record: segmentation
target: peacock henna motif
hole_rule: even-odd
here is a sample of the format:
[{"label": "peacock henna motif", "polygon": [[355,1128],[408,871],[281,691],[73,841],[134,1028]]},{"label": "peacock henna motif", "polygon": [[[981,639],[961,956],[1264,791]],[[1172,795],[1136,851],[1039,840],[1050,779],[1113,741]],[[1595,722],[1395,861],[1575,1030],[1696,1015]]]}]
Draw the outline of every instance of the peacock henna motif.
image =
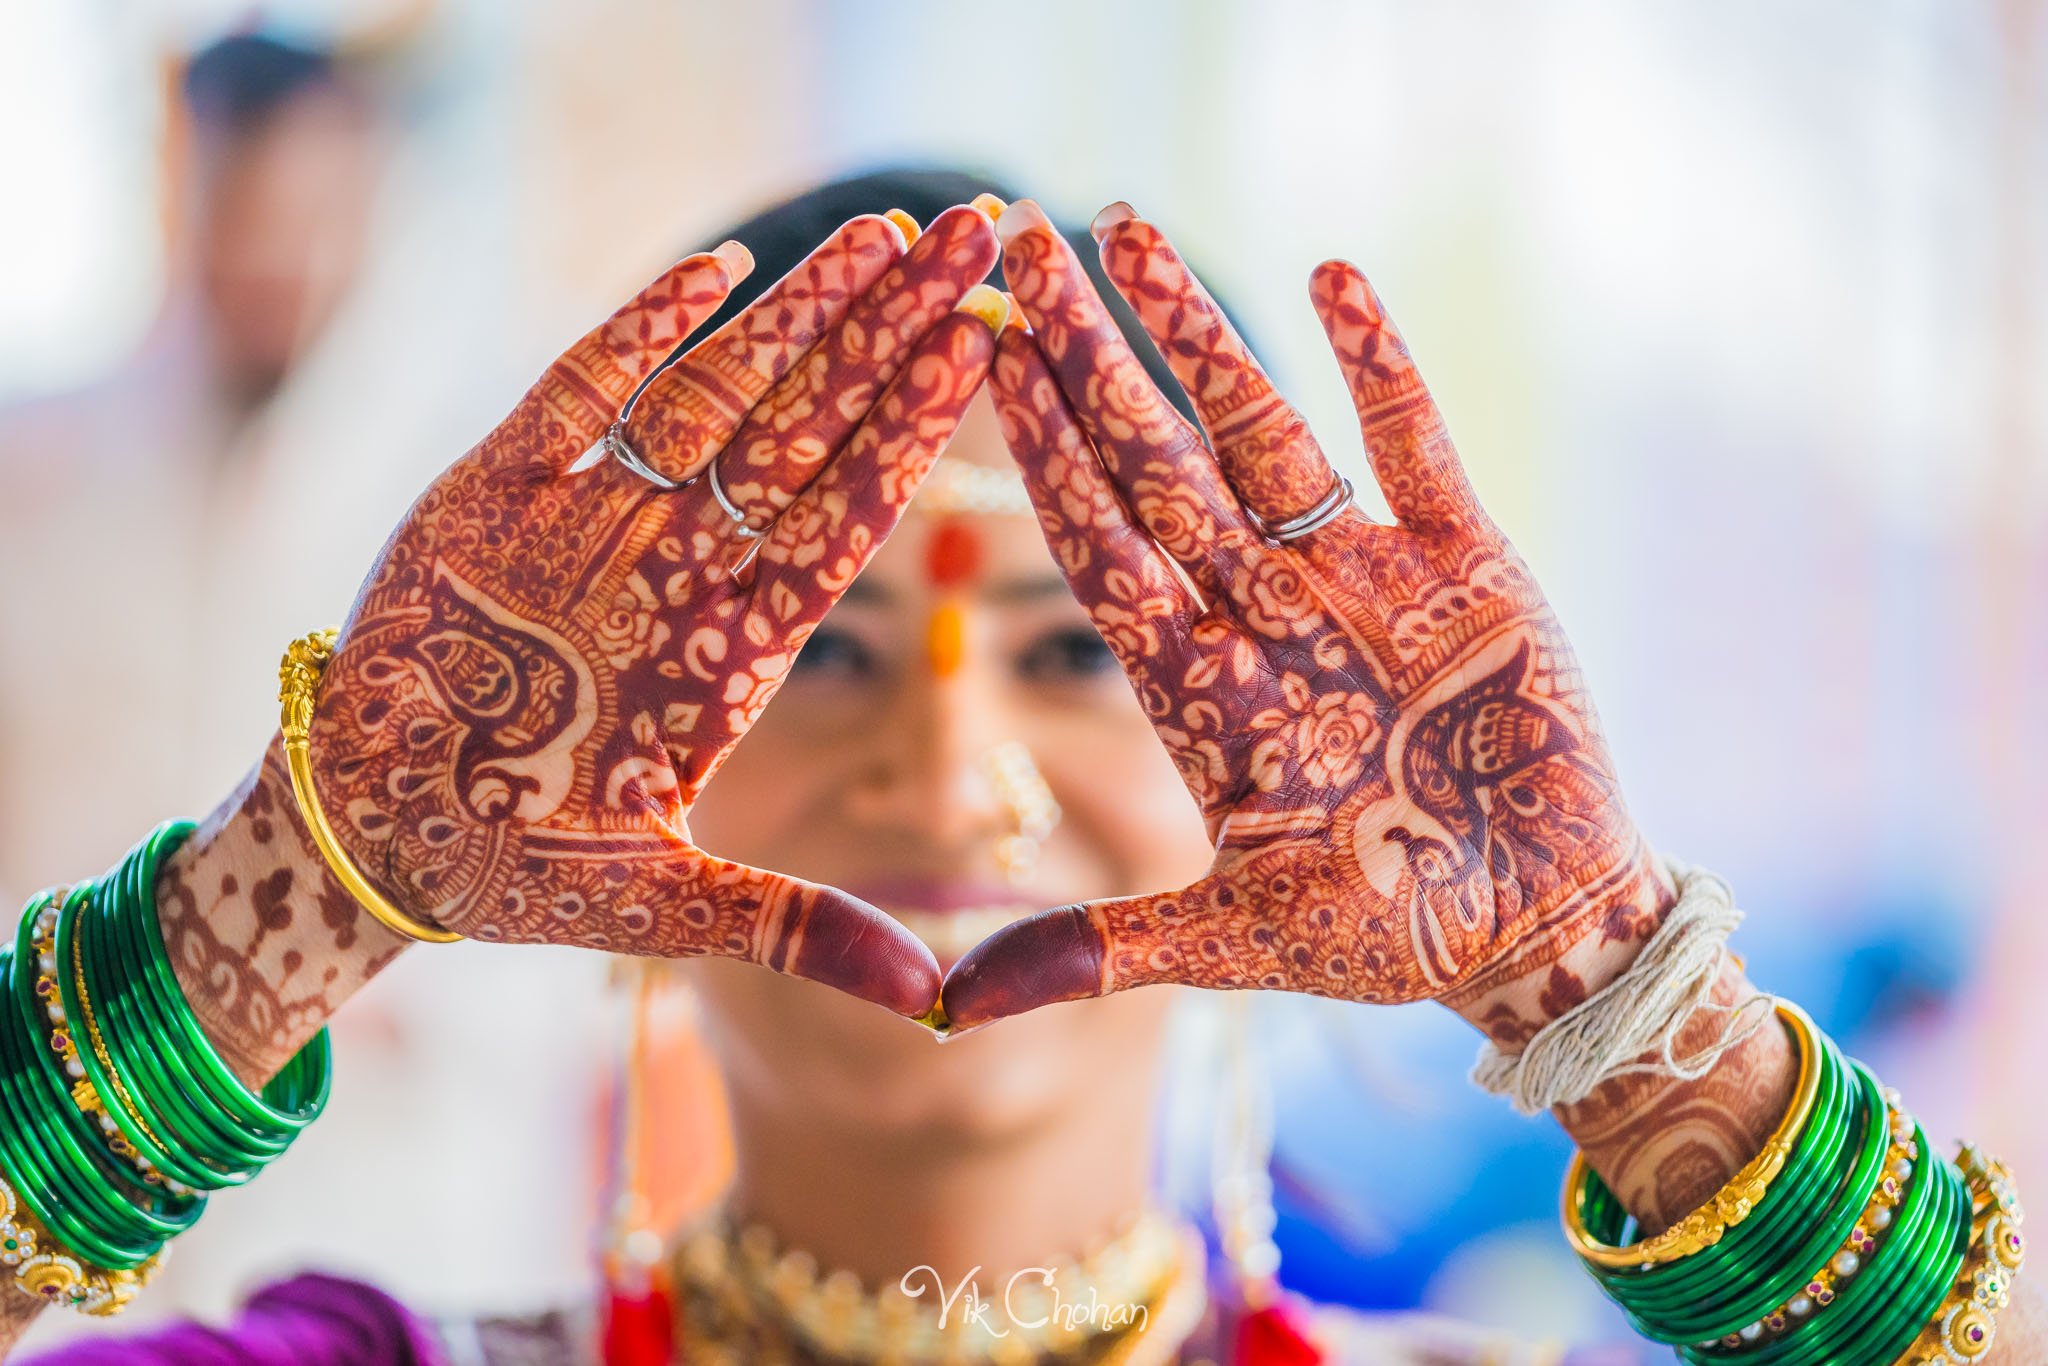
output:
[{"label": "peacock henna motif", "polygon": [[[715,858],[690,843],[688,813],[707,782],[777,689],[804,640],[887,534],[983,379],[995,348],[987,318],[954,308],[993,265],[997,246],[987,217],[964,208],[945,215],[912,246],[883,218],[854,219],[737,319],[660,371],[635,404],[625,436],[652,466],[685,486],[666,491],[613,461],[580,462],[631,393],[727,295],[740,252],[687,258],[558,361],[504,422],[429,488],[394,534],[361,591],[325,677],[311,732],[316,786],[348,852],[388,897],[419,919],[483,940],[560,942],[650,955],[735,955],[829,983],[915,1016],[935,1000],[938,975],[931,954],[878,910],[835,890]],[[698,476],[710,460],[732,461],[737,439],[760,492],[764,539],[747,540]]]},{"label": "peacock henna motif", "polygon": [[1373,467],[1396,521],[1381,526],[1352,506],[1324,527],[1282,544],[1263,531],[1315,505],[1337,481],[1315,440],[1157,229],[1118,205],[1096,222],[1105,267],[1193,400],[1207,434],[1184,421],[1148,381],[1068,247],[1029,203],[1004,215],[1005,273],[1030,328],[1005,331],[992,375],[999,411],[1055,559],[1125,671],[1217,842],[1211,873],[1186,889],[1059,908],[1007,928],[956,965],[943,993],[949,1018],[963,1027],[1044,1004],[1154,982],[1292,990],[1362,1001],[1442,1000],[1461,1008],[1479,1007],[1510,983],[1541,978],[1578,943],[1640,936],[1670,892],[1629,818],[1572,649],[1524,563],[1479,505],[1410,357],[1360,273],[1338,261],[1316,270],[1311,293],[1354,396]]}]

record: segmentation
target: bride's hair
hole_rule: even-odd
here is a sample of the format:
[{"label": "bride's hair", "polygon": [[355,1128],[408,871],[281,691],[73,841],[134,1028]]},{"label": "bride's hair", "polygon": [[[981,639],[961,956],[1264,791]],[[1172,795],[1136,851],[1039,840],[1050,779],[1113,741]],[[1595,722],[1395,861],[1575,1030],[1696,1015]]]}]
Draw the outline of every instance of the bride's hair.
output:
[{"label": "bride's hair", "polygon": [[[710,320],[693,335],[700,338],[721,325],[792,268],[836,228],[853,217],[898,208],[925,225],[947,209],[987,192],[1007,202],[1021,196],[1014,188],[996,177],[951,167],[888,167],[823,183],[767,208],[705,241],[699,251],[730,238],[740,241],[755,256],[756,268]],[[1085,228],[1057,222],[1060,231],[1073,246],[1121,331],[1163,394],[1191,421],[1194,409],[1129,308],[1104,275],[1096,247]],[[1000,263],[989,280],[1003,288]],[[1218,298],[1226,313],[1237,323],[1227,304]]]}]

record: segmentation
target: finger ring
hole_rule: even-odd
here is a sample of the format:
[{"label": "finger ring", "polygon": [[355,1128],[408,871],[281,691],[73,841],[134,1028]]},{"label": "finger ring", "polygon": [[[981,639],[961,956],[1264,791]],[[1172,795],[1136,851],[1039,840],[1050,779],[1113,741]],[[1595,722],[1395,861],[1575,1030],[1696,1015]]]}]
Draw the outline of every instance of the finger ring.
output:
[{"label": "finger ring", "polygon": [[683,486],[664,476],[648,465],[627,440],[623,417],[613,423],[599,443],[605,453],[622,466],[663,490],[674,490]]},{"label": "finger ring", "polygon": [[711,492],[719,505],[735,524],[734,535],[748,539],[760,538],[766,534],[765,528],[756,528],[750,525],[746,514],[732,502],[722,487],[718,471],[718,461],[715,457],[705,470]]},{"label": "finger ring", "polygon": [[1353,487],[1348,479],[1339,475],[1330,490],[1310,508],[1292,517],[1269,524],[1247,509],[1247,513],[1268,539],[1283,543],[1302,537],[1334,521],[1352,503]]}]

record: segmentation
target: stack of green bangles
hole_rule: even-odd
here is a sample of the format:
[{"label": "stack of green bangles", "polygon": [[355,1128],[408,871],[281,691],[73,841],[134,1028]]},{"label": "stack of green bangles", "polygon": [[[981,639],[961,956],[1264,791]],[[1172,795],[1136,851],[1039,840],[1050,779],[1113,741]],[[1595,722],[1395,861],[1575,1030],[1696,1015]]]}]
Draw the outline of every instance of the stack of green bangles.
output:
[{"label": "stack of green bangles", "polygon": [[[1937,1158],[1924,1131],[1867,1069],[1844,1054],[1797,1009],[1779,1007],[1803,1053],[1798,1099],[1770,1150],[1709,1204],[1659,1238],[1631,1244],[1632,1221],[1606,1185],[1580,1160],[1564,1190],[1566,1233],[1601,1287],[1645,1336],[1674,1346],[1685,1362],[1796,1366],[1898,1362],[1951,1303],[1984,1204],[1955,1163]],[[2003,1290],[1982,1315],[1982,1350],[1956,1349],[1930,1360],[1973,1361],[1989,1348],[1990,1311],[2003,1306]]]},{"label": "stack of green bangles", "polygon": [[154,1269],[169,1239],[190,1227],[204,1209],[206,1192],[243,1183],[282,1152],[325,1105],[330,1077],[329,1040],[324,1030],[257,1093],[237,1077],[208,1040],[173,974],[157,914],[155,887],[162,860],[192,832],[192,824],[177,821],[158,828],[102,879],[67,891],[42,892],[26,906],[11,946],[0,946],[0,1268],[25,1292],[100,1315],[119,1311]]}]

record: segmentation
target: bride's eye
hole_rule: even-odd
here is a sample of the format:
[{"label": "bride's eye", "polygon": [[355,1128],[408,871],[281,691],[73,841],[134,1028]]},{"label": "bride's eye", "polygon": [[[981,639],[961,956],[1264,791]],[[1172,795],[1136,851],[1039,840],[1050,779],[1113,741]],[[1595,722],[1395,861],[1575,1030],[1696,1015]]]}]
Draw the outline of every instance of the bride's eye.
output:
[{"label": "bride's eye", "polygon": [[1017,657],[1016,668],[1020,675],[1033,682],[1054,683],[1085,681],[1121,672],[1114,655],[1090,627],[1077,626],[1049,631],[1035,638]]},{"label": "bride's eye", "polygon": [[876,673],[876,660],[873,652],[855,634],[826,624],[816,628],[790,667],[789,676],[825,680],[865,681]]}]

